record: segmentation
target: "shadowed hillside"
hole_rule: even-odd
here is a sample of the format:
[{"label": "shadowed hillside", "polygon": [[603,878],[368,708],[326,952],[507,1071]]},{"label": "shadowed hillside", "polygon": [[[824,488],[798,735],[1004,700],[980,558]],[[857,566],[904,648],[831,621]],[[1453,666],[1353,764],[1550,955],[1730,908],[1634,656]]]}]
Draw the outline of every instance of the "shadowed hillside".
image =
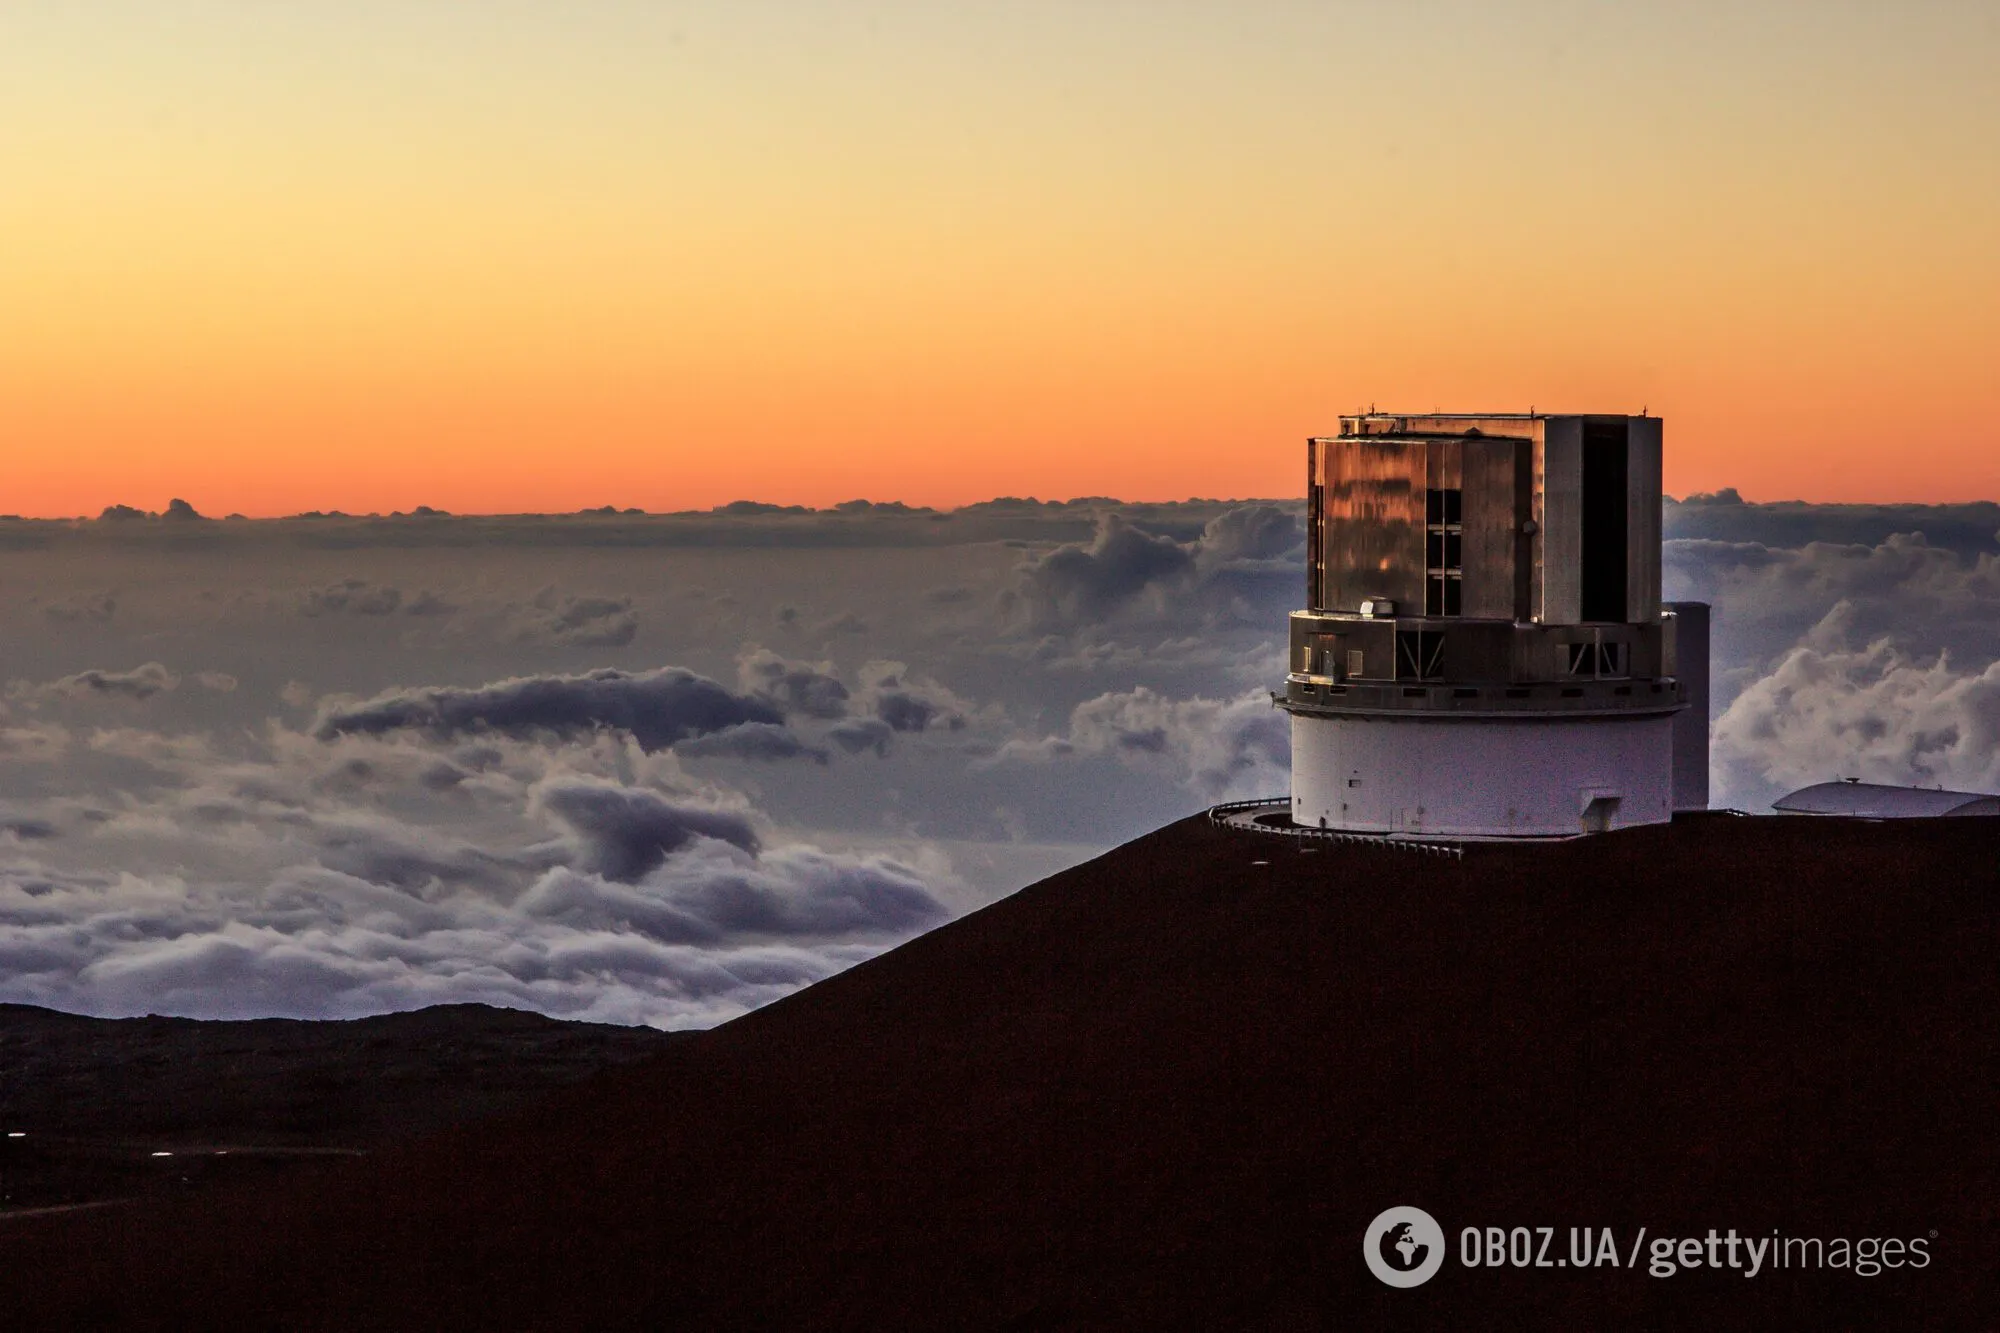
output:
[{"label": "shadowed hillside", "polygon": [[203,1021],[166,1017],[98,1019],[8,1003],[0,1006],[0,1131],[0,1224],[10,1210],[67,1205],[262,1174],[328,1155],[350,1155],[510,1108],[604,1069],[658,1053],[687,1035],[636,1027],[556,1021],[534,1013],[461,1003],[347,1021]]},{"label": "shadowed hillside", "polygon": [[[2000,1308],[1996,1088],[2000,1083],[2000,841],[1988,821],[1845,822],[1708,817],[1549,847],[1474,848],[1454,862],[1349,846],[1309,847],[1184,820],[745,1018],[514,1113],[309,1177],[0,1228],[8,1306],[46,1323],[735,1327],[1632,1327],[1682,1323],[1961,1326]],[[1688,1272],[1663,1280],[1625,1269],[1468,1271],[1456,1262],[1459,1228],[1471,1226],[1614,1227],[1622,1247],[1637,1233],[1936,1238],[1923,1271]],[[1359,1244],[1369,1219],[1394,1203],[1425,1207],[1442,1223],[1452,1258],[1426,1287],[1391,1291],[1364,1269]]]}]

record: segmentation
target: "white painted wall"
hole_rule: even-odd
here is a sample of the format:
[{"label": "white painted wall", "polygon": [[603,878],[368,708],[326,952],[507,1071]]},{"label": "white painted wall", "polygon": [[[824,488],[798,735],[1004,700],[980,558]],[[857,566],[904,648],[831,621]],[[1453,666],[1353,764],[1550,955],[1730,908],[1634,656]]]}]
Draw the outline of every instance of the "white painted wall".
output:
[{"label": "white painted wall", "polygon": [[1356,832],[1475,836],[1549,836],[1582,833],[1593,797],[1617,798],[1609,828],[1668,821],[1672,816],[1673,731],[1671,714],[1633,718],[1570,718],[1334,717],[1295,713],[1291,715],[1293,819],[1302,824]]}]

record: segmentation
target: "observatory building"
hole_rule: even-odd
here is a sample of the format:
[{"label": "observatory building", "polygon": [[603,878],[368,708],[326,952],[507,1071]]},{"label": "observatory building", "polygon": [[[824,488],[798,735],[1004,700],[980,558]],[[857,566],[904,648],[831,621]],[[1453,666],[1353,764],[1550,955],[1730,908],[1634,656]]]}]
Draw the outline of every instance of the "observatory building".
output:
[{"label": "observatory building", "polygon": [[1289,675],[1276,701],[1291,716],[1293,823],[1359,833],[1463,837],[1553,837],[1659,822],[1707,804],[1707,606],[1661,604],[1662,421],[1646,415],[1370,414],[1342,418],[1339,436],[1309,440],[1306,609],[1291,613]]},{"label": "observatory building", "polygon": [[1875,784],[1851,779],[1816,784],[1793,792],[1772,803],[1777,814],[1800,816],[1841,816],[1866,819],[1981,816],[2000,817],[2000,795]]}]

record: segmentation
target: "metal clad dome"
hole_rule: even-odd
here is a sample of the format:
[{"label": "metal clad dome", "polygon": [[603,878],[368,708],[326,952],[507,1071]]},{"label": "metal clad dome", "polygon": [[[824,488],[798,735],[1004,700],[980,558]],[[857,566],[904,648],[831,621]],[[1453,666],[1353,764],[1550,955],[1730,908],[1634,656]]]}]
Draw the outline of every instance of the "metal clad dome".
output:
[{"label": "metal clad dome", "polygon": [[2000,796],[1993,795],[1834,780],[1802,788],[1774,802],[1773,809],[1783,814],[1843,816],[1874,819],[1958,816],[2000,816]]}]

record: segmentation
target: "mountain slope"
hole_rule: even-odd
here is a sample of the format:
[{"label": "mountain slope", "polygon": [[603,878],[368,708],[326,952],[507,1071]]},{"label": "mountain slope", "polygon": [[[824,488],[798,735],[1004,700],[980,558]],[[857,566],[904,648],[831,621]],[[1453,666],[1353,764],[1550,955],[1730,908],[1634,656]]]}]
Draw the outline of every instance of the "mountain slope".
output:
[{"label": "mountain slope", "polygon": [[[1606,1326],[1692,1321],[1947,1324],[2000,1308],[2000,1170],[1992,1130],[2000,1081],[2000,904],[1988,821],[1844,822],[1710,817],[1554,846],[1472,849],[1458,862],[1349,846],[1314,848],[1183,820],[775,1005],[517,1113],[285,1185],[12,1226],[0,1234],[15,1310],[74,1323],[281,1322],[289,1326],[1111,1327],[1474,1326],[1519,1322]],[[1933,1262],[1893,1273],[1693,1271],[1656,1279],[1622,1266],[1638,1226],[1653,1235],[1929,1236]],[[1620,1268],[1467,1270],[1456,1259],[1463,1226],[1614,1228]],[[1368,1220],[1392,1204],[1417,1204],[1439,1218],[1451,1255],[1436,1280],[1412,1292],[1379,1285],[1358,1253]]]}]

